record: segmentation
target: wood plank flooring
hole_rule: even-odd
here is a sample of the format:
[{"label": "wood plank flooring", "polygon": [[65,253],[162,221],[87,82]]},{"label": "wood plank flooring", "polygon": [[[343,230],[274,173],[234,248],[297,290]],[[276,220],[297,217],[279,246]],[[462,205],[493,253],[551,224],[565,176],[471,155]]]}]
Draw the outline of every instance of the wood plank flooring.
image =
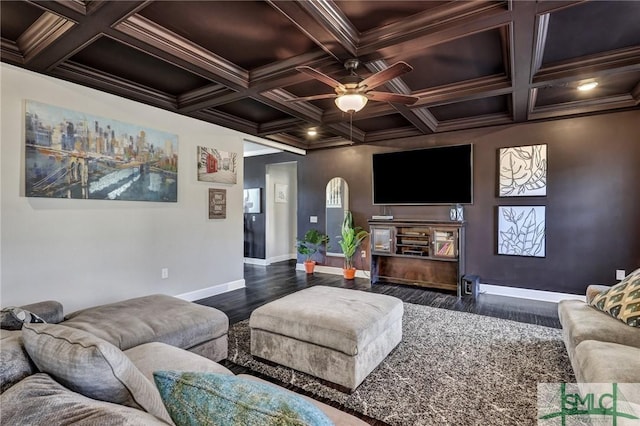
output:
[{"label": "wood plank flooring", "polygon": [[245,264],[244,273],[246,288],[236,290],[200,300],[197,303],[217,308],[227,314],[231,324],[247,319],[253,310],[264,304],[299,290],[316,285],[322,285],[356,289],[391,295],[399,298],[405,302],[472,313],[551,327],[560,328],[556,303],[530,300],[486,294],[480,294],[476,300],[468,299],[458,300],[454,294],[401,285],[381,284],[371,285],[368,279],[360,278],[353,280],[345,280],[340,276],[315,272],[312,276],[295,269],[295,261],[291,260],[270,265],[265,267]]}]

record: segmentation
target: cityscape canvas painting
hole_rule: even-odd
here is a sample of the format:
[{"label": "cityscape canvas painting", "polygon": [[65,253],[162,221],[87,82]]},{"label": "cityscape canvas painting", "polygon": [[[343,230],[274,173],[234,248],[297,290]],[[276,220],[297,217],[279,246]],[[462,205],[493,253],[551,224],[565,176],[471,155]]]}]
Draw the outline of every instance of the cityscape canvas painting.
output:
[{"label": "cityscape canvas painting", "polygon": [[545,234],[546,230],[545,217],[545,206],[498,206],[498,254],[522,256],[545,257]]},{"label": "cityscape canvas painting", "polygon": [[217,183],[236,184],[237,180],[237,153],[227,152],[211,148],[202,147],[198,147],[198,181]]},{"label": "cityscape canvas painting", "polygon": [[504,197],[527,196],[545,196],[547,184],[547,144],[502,148],[499,151],[499,196]]},{"label": "cityscape canvas painting", "polygon": [[137,125],[27,100],[25,114],[25,193],[27,197],[127,200],[136,201],[177,202],[178,157],[178,139],[177,135]]}]

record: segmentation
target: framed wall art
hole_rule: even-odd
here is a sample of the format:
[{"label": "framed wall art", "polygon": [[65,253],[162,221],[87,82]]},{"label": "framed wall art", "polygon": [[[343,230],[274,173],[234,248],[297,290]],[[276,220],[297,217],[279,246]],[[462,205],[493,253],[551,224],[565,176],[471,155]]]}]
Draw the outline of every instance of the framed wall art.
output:
[{"label": "framed wall art", "polygon": [[498,196],[503,197],[536,196],[545,196],[547,184],[547,144],[536,145],[504,148],[499,149],[499,165]]},{"label": "framed wall art", "polygon": [[76,111],[28,100],[25,105],[25,196],[30,197],[92,199],[170,202],[177,202],[178,158],[178,139],[177,135],[143,126],[101,117],[82,111]]},{"label": "framed wall art", "polygon": [[209,188],[209,219],[226,219],[226,189]]},{"label": "framed wall art", "polygon": [[280,184],[276,183],[275,186],[275,202],[278,203],[287,203],[289,198],[288,191],[288,185],[284,184]]},{"label": "framed wall art", "polygon": [[199,181],[214,183],[236,184],[237,180],[238,157],[237,153],[227,152],[212,148],[202,147],[198,147],[198,168],[197,173]]},{"label": "framed wall art", "polygon": [[243,199],[244,201],[244,213],[261,213],[261,188],[250,188],[248,189],[244,189],[243,193],[244,195]]},{"label": "framed wall art", "polygon": [[542,257],[546,256],[545,249],[546,241],[545,206],[498,206],[498,233],[497,242],[498,254],[521,256]]}]

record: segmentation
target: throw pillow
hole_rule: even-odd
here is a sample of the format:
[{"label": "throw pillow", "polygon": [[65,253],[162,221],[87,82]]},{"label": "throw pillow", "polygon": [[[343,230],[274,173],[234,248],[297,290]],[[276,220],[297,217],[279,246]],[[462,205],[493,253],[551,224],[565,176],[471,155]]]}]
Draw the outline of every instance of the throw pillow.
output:
[{"label": "throw pillow", "polygon": [[607,313],[625,323],[631,326],[640,328],[640,268],[627,276],[619,283],[604,291],[593,298],[591,305],[597,309]]},{"label": "throw pillow", "polygon": [[57,324],[24,324],[22,331],[24,345],[27,352],[40,371],[49,374],[67,388],[91,398],[141,409],[171,424],[170,418],[155,387],[131,362],[120,350],[111,344],[84,331]]},{"label": "throw pillow", "polygon": [[0,310],[0,323],[2,329],[15,330],[20,330],[24,323],[44,323],[46,322],[39,316],[25,309],[17,307],[10,307]]},{"label": "throw pillow", "polygon": [[333,424],[319,408],[297,395],[268,385],[233,376],[211,373],[200,373],[169,371],[155,371],[154,379],[167,409],[176,425],[214,425],[218,426],[237,425],[308,425],[321,426]]}]

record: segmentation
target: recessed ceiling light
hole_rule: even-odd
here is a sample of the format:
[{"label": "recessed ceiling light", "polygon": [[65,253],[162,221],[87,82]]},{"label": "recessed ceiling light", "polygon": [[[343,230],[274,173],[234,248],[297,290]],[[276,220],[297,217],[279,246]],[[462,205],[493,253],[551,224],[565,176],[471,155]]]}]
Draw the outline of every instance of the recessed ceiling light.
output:
[{"label": "recessed ceiling light", "polygon": [[312,137],[317,135],[317,131],[316,128],[309,128],[307,131],[307,135]]},{"label": "recessed ceiling light", "polygon": [[588,91],[593,89],[598,86],[598,83],[595,81],[590,81],[592,82],[587,82],[579,84],[577,88],[578,90],[583,91]]}]

